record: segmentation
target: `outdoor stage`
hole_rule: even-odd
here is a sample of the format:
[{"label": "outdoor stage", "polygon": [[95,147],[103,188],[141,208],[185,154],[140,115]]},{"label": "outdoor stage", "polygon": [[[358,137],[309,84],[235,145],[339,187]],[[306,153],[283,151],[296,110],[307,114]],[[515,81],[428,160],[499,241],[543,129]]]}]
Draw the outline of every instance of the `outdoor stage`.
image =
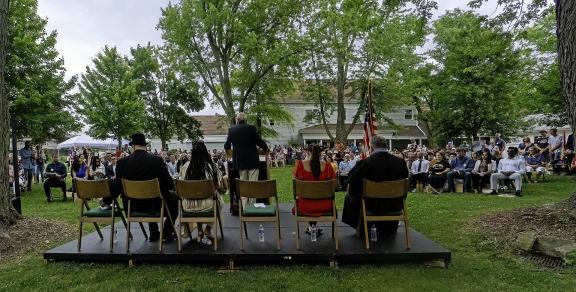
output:
[{"label": "outdoor stage", "polygon": [[[82,250],[77,253],[77,239],[44,253],[44,259],[51,261],[120,262],[206,263],[220,264],[265,263],[278,264],[293,263],[365,263],[414,262],[442,261],[446,266],[451,260],[451,252],[415,230],[411,229],[411,249],[406,250],[403,225],[399,226],[396,236],[382,238],[376,243],[372,242],[370,251],[366,250],[362,239],[355,236],[355,230],[340,222],[337,223],[339,243],[339,250],[335,252],[329,224],[318,224],[324,234],[314,243],[310,241],[310,237],[304,233],[305,223],[301,224],[301,250],[296,249],[296,235],[295,220],[291,212],[292,204],[281,204],[280,212],[281,236],[281,250],[276,250],[275,231],[275,224],[265,222],[265,242],[259,242],[257,231],[259,223],[248,223],[248,234],[250,238],[244,241],[244,251],[240,251],[240,231],[238,218],[229,214],[227,206],[223,208],[222,217],[225,239],[218,239],[218,250],[214,251],[212,246],[204,246],[194,241],[190,242],[188,238],[183,238],[182,251],[178,252],[177,241],[165,243],[162,252],[158,252],[158,242],[146,242],[138,224],[132,224],[131,228],[134,238],[131,243],[130,254],[126,253],[125,235],[126,230],[121,222],[116,224],[118,232],[118,240],[112,253],[109,252],[109,227],[101,228],[105,239],[101,241],[96,232],[85,235],[82,240]],[[191,234],[195,237],[195,231]]]}]

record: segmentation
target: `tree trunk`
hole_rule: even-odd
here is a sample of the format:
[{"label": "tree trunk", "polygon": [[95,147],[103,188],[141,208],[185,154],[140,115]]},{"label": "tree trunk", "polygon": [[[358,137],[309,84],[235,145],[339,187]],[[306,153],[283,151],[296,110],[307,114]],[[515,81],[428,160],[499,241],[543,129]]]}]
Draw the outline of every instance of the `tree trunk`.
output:
[{"label": "tree trunk", "polygon": [[576,1],[572,0],[557,0],[556,3],[558,50],[558,55],[560,70],[560,77],[562,89],[562,93],[569,119],[572,132],[576,131],[576,51],[575,47],[576,43]]},{"label": "tree trunk", "polygon": [[338,62],[337,66],[337,111],[336,134],[336,142],[347,144],[347,138],[345,125],[346,117],[346,113],[344,105],[344,93],[346,82],[346,77],[345,66],[343,58],[339,56],[337,62]]},{"label": "tree trunk", "polygon": [[161,143],[161,148],[162,150],[166,150],[167,148],[167,142],[166,138],[160,137]]},{"label": "tree trunk", "polygon": [[10,124],[9,121],[9,102],[5,87],[5,65],[7,41],[7,21],[9,4],[9,0],[0,0],[0,230],[15,223],[18,217],[17,212],[12,208],[11,203],[12,196],[8,187],[9,183],[8,159],[9,139]]}]

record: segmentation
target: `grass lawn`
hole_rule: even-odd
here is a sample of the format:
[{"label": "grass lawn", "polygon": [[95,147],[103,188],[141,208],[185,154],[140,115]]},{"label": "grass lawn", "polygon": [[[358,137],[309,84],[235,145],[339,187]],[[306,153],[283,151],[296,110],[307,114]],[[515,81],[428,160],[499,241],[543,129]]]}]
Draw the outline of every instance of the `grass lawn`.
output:
[{"label": "grass lawn", "polygon": [[[576,287],[576,268],[572,267],[559,271],[537,267],[530,262],[513,256],[502,251],[491,238],[473,233],[466,227],[467,223],[483,214],[497,211],[543,204],[563,200],[575,191],[575,178],[551,176],[548,183],[526,185],[523,198],[504,198],[473,194],[447,194],[439,196],[417,193],[409,195],[408,200],[411,223],[413,227],[452,251],[452,262],[448,269],[428,268],[418,264],[344,265],[334,270],[325,265],[241,266],[241,271],[234,273],[219,273],[217,266],[141,264],[129,269],[126,264],[46,263],[41,256],[43,249],[27,255],[22,259],[3,264],[0,268],[0,290],[12,291],[55,290],[120,290],[127,291],[150,290],[198,290],[202,289],[235,290],[367,290],[374,291],[393,290],[427,290],[443,291],[460,290],[491,291],[495,290],[532,291],[574,291]],[[35,185],[33,193],[26,193],[23,198],[23,211],[25,215],[59,220],[75,224],[79,207],[71,202],[46,204],[40,185]],[[281,202],[292,202],[291,168],[272,169],[272,177],[277,179]],[[55,247],[74,238],[54,238]],[[344,193],[338,193],[338,204],[341,209]]]}]

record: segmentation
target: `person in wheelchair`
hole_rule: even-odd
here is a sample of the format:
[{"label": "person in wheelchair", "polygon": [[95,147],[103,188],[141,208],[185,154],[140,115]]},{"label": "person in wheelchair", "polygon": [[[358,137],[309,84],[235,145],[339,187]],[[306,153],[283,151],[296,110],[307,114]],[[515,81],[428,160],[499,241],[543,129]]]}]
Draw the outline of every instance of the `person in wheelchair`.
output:
[{"label": "person in wheelchair", "polygon": [[498,187],[498,180],[509,179],[514,181],[515,191],[516,189],[515,196],[521,197],[522,177],[525,173],[525,165],[524,160],[517,159],[518,149],[515,147],[509,147],[507,152],[509,157],[501,159],[498,165],[496,172],[492,174],[490,178],[492,192],[490,193],[496,196]]}]

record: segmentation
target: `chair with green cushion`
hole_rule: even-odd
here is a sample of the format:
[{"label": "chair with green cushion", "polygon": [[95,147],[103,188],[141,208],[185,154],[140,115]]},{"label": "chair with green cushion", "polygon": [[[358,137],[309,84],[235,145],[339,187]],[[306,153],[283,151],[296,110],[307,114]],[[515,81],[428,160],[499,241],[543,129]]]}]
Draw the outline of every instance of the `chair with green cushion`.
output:
[{"label": "chair with green cushion", "polygon": [[[366,249],[370,249],[370,245],[368,235],[368,222],[383,221],[404,221],[406,247],[410,250],[410,241],[408,215],[406,201],[409,185],[409,179],[403,179],[395,181],[388,181],[376,182],[364,179],[363,184],[362,209],[362,216],[364,228],[365,244]],[[384,214],[372,214],[366,211],[366,198],[377,199],[402,199],[402,210],[391,212]]]},{"label": "chair with green cushion", "polygon": [[[280,232],[280,225],[277,193],[276,184],[276,180],[248,181],[236,179],[237,192],[239,197],[240,209],[239,208],[240,226],[241,250],[243,250],[243,232],[247,239],[248,237],[246,222],[275,222],[277,226],[277,249],[280,250],[280,241],[281,237]],[[267,204],[265,208],[259,208],[252,206],[243,206],[242,197],[250,199],[267,199],[274,198],[275,200],[274,205]]]},{"label": "chair with green cushion", "polygon": [[[222,238],[224,238],[220,215],[219,205],[215,187],[212,180],[176,180],[176,195],[179,201],[178,203],[179,217],[179,226],[178,233],[182,233],[182,223],[211,223],[215,224],[214,250],[217,250],[218,239],[217,232],[219,226]],[[184,211],[182,205],[182,199],[196,200],[213,199],[213,207],[209,209],[197,211]],[[178,250],[181,251],[181,235],[178,238]]]},{"label": "chair with green cushion", "polygon": [[298,198],[313,200],[324,199],[332,199],[332,211],[329,212],[320,216],[309,216],[299,215],[299,211],[297,207],[294,208],[297,228],[297,235],[296,246],[299,251],[300,249],[300,241],[299,222],[332,222],[332,234],[335,244],[335,250],[338,250],[338,246],[337,229],[335,225],[337,220],[337,215],[335,201],[335,190],[337,186],[337,180],[315,181],[305,181],[293,179],[293,192],[295,203]]},{"label": "chair with green cushion", "polygon": [[[138,223],[147,222],[155,222],[159,224],[160,237],[159,244],[159,251],[162,251],[163,243],[163,225],[164,211],[166,208],[166,202],[162,196],[158,179],[156,178],[152,180],[140,181],[135,181],[124,179],[122,179],[122,182],[124,193],[128,202],[127,215],[127,230],[130,230],[131,222],[140,222]],[[131,207],[131,201],[134,200],[154,199],[159,197],[162,201],[160,211],[156,211],[152,213],[138,212],[132,212]],[[130,245],[129,235],[127,234],[126,252],[129,253]],[[168,218],[173,226],[175,224],[169,211],[168,212]]]},{"label": "chair with green cushion", "polygon": [[114,231],[115,227],[114,223],[116,217],[120,217],[126,227],[126,222],[122,213],[118,208],[118,204],[115,198],[113,198],[111,209],[105,210],[98,208],[89,209],[88,201],[98,198],[112,198],[112,197],[108,180],[88,180],[76,178],[73,181],[77,195],[81,202],[80,207],[80,218],[79,235],[77,249],[81,251],[81,242],[84,222],[93,223],[98,234],[101,240],[103,240],[103,236],[98,224],[110,224],[110,253],[113,249]]}]

